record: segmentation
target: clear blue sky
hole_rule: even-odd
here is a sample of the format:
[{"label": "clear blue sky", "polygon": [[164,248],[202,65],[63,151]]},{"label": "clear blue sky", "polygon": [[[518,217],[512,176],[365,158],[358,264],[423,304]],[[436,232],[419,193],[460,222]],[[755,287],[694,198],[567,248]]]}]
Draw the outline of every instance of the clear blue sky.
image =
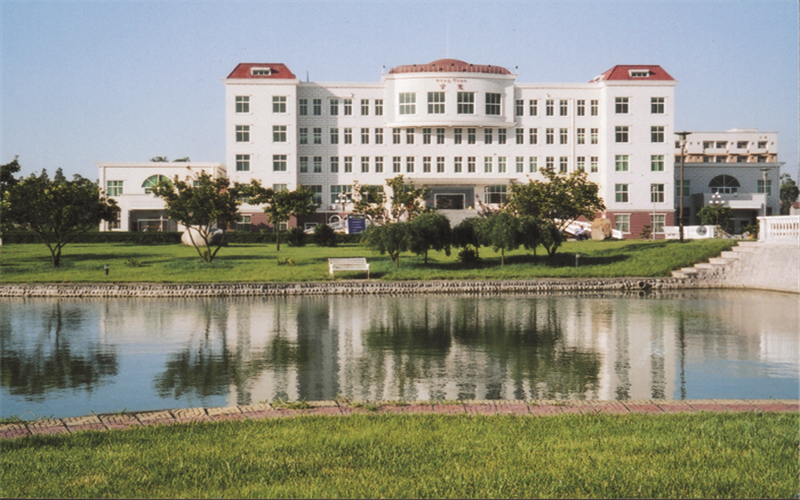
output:
[{"label": "clear blue sky", "polygon": [[787,162],[783,170],[798,179],[799,104],[798,1],[644,1],[390,2],[142,1],[43,2],[3,0],[0,4],[1,107],[0,162],[7,163],[19,154],[24,174],[45,168],[97,179],[96,161],[147,161],[154,155],[224,163],[224,89],[221,80],[240,62],[283,62],[304,81],[308,72],[311,81],[379,81],[382,67],[428,62],[448,56],[474,63],[500,65],[519,73],[518,82],[584,83],[617,64],[660,64],[676,79],[676,127],[683,130],[722,131],[735,127],[779,132],[779,160]]}]

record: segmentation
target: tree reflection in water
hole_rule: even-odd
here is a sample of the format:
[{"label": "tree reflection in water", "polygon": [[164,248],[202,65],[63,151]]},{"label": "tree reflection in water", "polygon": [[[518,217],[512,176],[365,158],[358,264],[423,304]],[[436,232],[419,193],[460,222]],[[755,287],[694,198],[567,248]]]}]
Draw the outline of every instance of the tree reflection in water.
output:
[{"label": "tree reflection in water", "polygon": [[56,301],[36,313],[41,314],[41,324],[34,332],[26,331],[14,332],[9,320],[0,320],[0,381],[10,394],[23,396],[30,401],[42,401],[50,392],[66,389],[80,389],[91,392],[102,384],[111,382],[118,370],[117,354],[114,346],[85,338],[86,325],[82,307],[74,305],[62,306],[62,301]]}]

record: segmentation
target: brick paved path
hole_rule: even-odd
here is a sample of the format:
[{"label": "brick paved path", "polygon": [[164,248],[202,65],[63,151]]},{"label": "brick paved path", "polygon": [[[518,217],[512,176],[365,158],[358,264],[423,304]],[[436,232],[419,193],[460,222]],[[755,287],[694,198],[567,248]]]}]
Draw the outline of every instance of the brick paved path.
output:
[{"label": "brick paved path", "polygon": [[325,401],[309,403],[310,408],[300,410],[282,408],[278,405],[258,404],[243,406],[208,408],[196,408],[95,415],[4,424],[0,424],[0,440],[40,434],[72,433],[87,430],[123,429],[135,427],[177,423],[251,419],[279,418],[305,415],[310,416],[344,416],[356,413],[373,414],[413,414],[430,413],[437,414],[510,415],[542,416],[566,414],[626,414],[633,413],[656,414],[687,412],[789,412],[800,413],[800,402],[796,400],[633,400],[629,401],[541,401],[537,402],[515,401],[418,402],[403,404],[392,402],[380,402],[356,404]]}]

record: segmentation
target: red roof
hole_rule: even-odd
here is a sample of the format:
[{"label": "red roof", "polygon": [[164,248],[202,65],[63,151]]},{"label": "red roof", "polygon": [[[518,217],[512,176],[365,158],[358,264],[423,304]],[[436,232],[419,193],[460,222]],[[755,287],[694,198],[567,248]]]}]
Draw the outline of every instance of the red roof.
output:
[{"label": "red roof", "polygon": [[[296,79],[296,76],[282,63],[239,63],[233,71],[229,74],[227,78],[232,79],[250,78],[261,79]],[[253,70],[270,70],[268,71],[256,71],[255,75]]]},{"label": "red roof", "polygon": [[[675,80],[664,69],[657,65],[617,65],[599,76],[594,78],[591,82],[614,80]],[[635,76],[637,75],[647,75],[645,76]]]},{"label": "red roof", "polygon": [[440,59],[427,64],[398,66],[390,70],[388,74],[435,72],[458,72],[481,73],[511,75],[510,71],[500,66],[484,65],[474,65],[460,60],[452,59]]}]

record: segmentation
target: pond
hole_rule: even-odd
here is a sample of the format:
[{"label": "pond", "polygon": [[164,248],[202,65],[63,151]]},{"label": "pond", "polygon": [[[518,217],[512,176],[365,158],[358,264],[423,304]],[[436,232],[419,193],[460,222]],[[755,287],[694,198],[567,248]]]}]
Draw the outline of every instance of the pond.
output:
[{"label": "pond", "polygon": [[2,389],[0,415],[26,418],[79,416],[94,413],[248,404],[280,398],[314,401],[342,397],[354,400],[505,399],[798,399],[798,295],[772,292],[736,290],[687,291],[632,294],[517,294],[509,295],[325,296],[193,299],[3,299],[0,303],[0,324]]}]

